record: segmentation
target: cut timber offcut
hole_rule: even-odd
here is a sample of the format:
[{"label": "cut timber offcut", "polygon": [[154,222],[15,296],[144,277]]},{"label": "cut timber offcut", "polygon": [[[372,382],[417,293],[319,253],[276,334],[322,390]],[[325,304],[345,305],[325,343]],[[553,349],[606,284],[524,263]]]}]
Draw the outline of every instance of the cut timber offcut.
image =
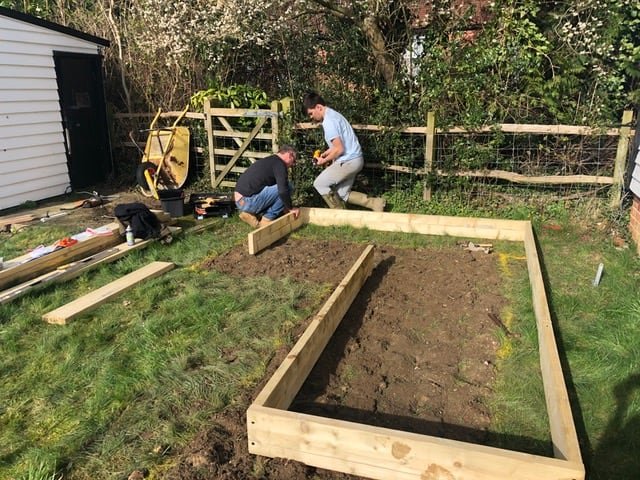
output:
[{"label": "cut timber offcut", "polygon": [[104,303],[113,297],[123,292],[132,288],[143,280],[156,277],[174,268],[175,264],[168,262],[153,262],[127,275],[71,302],[43,315],[43,319],[49,323],[60,324],[65,324],[70,320]]}]

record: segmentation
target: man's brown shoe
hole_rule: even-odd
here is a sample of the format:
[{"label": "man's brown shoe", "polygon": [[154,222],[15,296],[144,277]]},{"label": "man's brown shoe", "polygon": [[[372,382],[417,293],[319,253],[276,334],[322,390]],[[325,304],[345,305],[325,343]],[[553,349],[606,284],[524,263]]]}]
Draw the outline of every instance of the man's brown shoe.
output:
[{"label": "man's brown shoe", "polygon": [[263,216],[259,222],[258,227],[263,227],[269,224],[273,223],[274,220],[269,219]]},{"label": "man's brown shoe", "polygon": [[259,227],[259,221],[257,217],[249,212],[241,211],[239,214],[239,218],[246,223],[250,225],[254,229]]}]

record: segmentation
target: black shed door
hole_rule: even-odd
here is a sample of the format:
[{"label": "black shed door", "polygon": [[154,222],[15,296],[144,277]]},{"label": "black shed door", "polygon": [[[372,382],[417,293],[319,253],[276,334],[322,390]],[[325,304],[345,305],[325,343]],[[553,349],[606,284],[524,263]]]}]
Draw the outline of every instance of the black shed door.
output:
[{"label": "black shed door", "polygon": [[71,184],[74,189],[90,186],[105,180],[107,175],[111,170],[111,154],[106,115],[100,55],[78,54],[62,52],[54,52],[54,56],[66,141]]}]

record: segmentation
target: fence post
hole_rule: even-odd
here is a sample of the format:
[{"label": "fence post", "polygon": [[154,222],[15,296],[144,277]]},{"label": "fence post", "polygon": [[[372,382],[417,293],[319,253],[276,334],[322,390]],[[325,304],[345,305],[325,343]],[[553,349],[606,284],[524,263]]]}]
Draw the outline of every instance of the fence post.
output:
[{"label": "fence post", "polygon": [[207,133],[208,149],[210,171],[211,185],[215,185],[216,179],[216,169],[214,151],[213,122],[211,116],[211,104],[209,98],[205,98],[204,104],[205,124],[205,128]]},{"label": "fence post", "polygon": [[287,113],[291,112],[291,111],[293,107],[293,99],[290,97],[285,97],[280,100],[280,104],[282,105],[282,112],[286,114]]},{"label": "fence post", "polygon": [[271,104],[271,111],[276,114],[272,116],[272,152],[277,153],[279,149],[278,139],[279,137],[279,113],[281,109],[281,103],[275,99]]},{"label": "fence post", "polygon": [[427,119],[425,143],[425,159],[424,172],[425,178],[423,192],[423,201],[431,201],[431,189],[428,185],[428,174],[432,171],[434,154],[435,130],[435,113],[431,110],[427,115]]},{"label": "fence post", "polygon": [[624,181],[624,174],[626,167],[626,160],[627,162],[631,127],[630,126],[633,116],[633,110],[625,110],[623,114],[621,126],[619,130],[619,138],[613,174],[613,183],[611,191],[610,207],[614,209],[618,207],[620,203]]}]

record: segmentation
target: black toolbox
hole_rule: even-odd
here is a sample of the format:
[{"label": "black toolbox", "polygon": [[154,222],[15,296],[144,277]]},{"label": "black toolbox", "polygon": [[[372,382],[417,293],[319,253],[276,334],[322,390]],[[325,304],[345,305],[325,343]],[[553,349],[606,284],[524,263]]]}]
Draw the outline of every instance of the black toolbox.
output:
[{"label": "black toolbox", "polygon": [[189,202],[193,209],[194,215],[196,219],[211,217],[220,217],[231,216],[236,209],[233,197],[233,192],[229,193],[211,192],[193,193],[190,195]]}]

